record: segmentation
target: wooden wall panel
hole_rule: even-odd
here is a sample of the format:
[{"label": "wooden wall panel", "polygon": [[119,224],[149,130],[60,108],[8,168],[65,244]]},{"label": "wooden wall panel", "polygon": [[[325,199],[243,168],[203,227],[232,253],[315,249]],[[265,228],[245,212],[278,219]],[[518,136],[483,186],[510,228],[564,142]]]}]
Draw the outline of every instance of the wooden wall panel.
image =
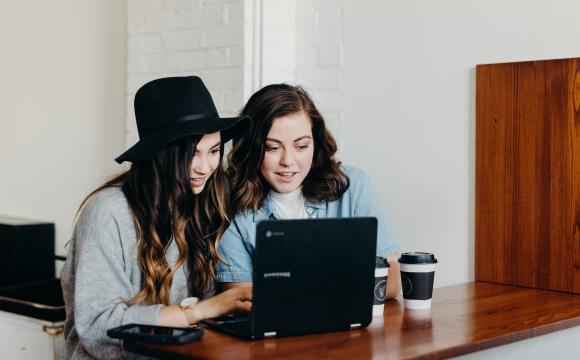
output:
[{"label": "wooden wall panel", "polygon": [[478,65],[476,69],[476,225],[475,270],[476,280],[546,289],[580,293],[580,236],[579,231],[580,209],[580,76],[578,72],[579,59],[564,59],[500,64]]},{"label": "wooden wall panel", "polygon": [[575,74],[575,80],[573,86],[574,99],[573,104],[570,110],[574,119],[573,126],[573,132],[572,145],[574,169],[573,170],[573,188],[572,192],[574,217],[573,232],[574,270],[574,293],[580,293],[580,166],[578,163],[580,156],[580,65],[578,60],[574,62],[573,71]]}]

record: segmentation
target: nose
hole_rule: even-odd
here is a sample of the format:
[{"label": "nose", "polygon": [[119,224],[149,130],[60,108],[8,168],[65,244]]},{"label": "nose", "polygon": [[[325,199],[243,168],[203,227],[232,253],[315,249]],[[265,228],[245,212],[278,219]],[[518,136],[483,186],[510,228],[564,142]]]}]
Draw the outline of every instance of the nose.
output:
[{"label": "nose", "polygon": [[281,153],[279,164],[283,166],[288,167],[292,165],[293,165],[293,157],[294,157],[291,150],[283,150]]},{"label": "nose", "polygon": [[195,156],[194,161],[193,168],[195,172],[196,173],[200,175],[204,175],[208,174],[211,170],[207,156]]}]

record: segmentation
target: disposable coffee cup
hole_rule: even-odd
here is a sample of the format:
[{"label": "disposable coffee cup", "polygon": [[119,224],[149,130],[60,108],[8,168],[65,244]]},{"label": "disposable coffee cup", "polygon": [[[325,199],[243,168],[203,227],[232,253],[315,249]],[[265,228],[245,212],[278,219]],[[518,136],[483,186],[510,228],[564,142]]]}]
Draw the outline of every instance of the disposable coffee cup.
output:
[{"label": "disposable coffee cup", "polygon": [[373,316],[378,315],[382,315],[384,310],[384,305],[386,293],[386,289],[388,273],[390,265],[386,259],[381,257],[376,257],[375,266],[375,284],[373,294],[374,301],[373,304]]},{"label": "disposable coffee cup", "polygon": [[403,294],[405,308],[412,309],[429,309],[431,306],[435,269],[437,260],[433,254],[422,252],[407,252],[401,254],[399,260]]}]

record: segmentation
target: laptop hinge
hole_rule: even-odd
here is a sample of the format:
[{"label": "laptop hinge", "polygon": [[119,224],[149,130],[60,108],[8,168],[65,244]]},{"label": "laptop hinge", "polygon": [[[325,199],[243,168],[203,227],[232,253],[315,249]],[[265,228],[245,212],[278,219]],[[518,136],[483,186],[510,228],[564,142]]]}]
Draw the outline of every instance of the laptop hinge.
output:
[{"label": "laptop hinge", "polygon": [[351,330],[353,328],[361,327],[361,324],[359,323],[354,323],[356,324],[351,324],[350,326]]},{"label": "laptop hinge", "polygon": [[264,333],[264,337],[271,337],[276,336],[277,332],[273,331],[275,332],[266,332]]}]

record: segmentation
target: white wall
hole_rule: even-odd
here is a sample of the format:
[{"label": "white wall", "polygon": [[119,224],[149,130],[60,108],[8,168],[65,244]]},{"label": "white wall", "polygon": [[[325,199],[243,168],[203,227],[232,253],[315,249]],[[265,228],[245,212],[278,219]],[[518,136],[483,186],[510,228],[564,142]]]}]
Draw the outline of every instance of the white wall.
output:
[{"label": "white wall", "polygon": [[[323,115],[326,123],[340,145],[342,141],[344,114],[344,103],[342,97],[344,92],[343,55],[343,6],[344,0],[297,0],[296,11],[296,75],[295,82],[305,88],[309,93],[320,111]],[[343,148],[339,146],[337,154],[341,156]]]},{"label": "white wall", "polygon": [[273,1],[261,1],[261,16],[252,18],[251,20],[260,24],[261,52],[261,58],[260,62],[261,72],[260,81],[258,89],[268,84],[279,83],[293,81],[296,75],[296,61],[297,55],[296,40],[297,0],[277,0]]},{"label": "white wall", "polygon": [[344,3],[344,90],[345,117],[342,123],[343,157],[347,162],[363,168],[370,174],[395,225],[400,242],[405,250],[434,251],[440,262],[436,278],[436,287],[473,280],[474,216],[475,120],[475,64],[580,56],[580,26],[576,18],[580,11],[580,2],[572,0],[514,0],[510,1],[418,0],[404,1],[364,0]]},{"label": "white wall", "polygon": [[[306,89],[323,115],[328,126],[339,143],[341,142],[341,124],[343,117],[343,37],[342,0],[278,0],[274,1],[264,1],[260,19],[255,18],[251,20],[261,22],[262,47],[260,64],[261,74],[258,89],[269,84],[283,82],[300,85]],[[342,149],[338,148],[339,156]]]},{"label": "white wall", "polygon": [[0,6],[0,214],[18,216],[55,222],[57,237],[56,252],[65,253],[64,245],[69,239],[75,212],[84,196],[107,177],[120,169],[113,160],[124,148],[124,136],[126,64],[126,2],[121,0],[94,0],[86,1],[68,0],[38,1],[2,0]]}]

